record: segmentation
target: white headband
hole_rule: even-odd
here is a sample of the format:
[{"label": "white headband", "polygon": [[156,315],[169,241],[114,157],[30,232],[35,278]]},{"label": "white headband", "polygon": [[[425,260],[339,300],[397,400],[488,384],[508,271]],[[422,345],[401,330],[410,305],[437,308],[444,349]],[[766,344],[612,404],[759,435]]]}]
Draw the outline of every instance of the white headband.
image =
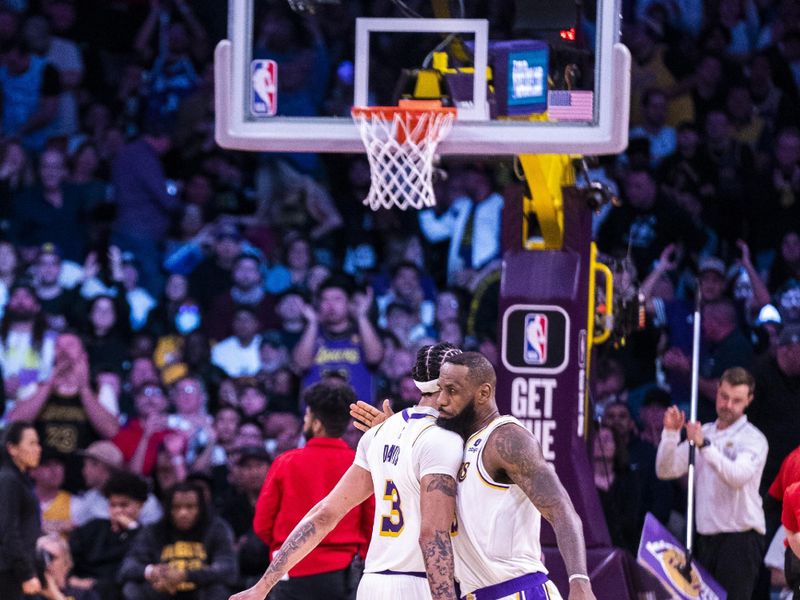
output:
[{"label": "white headband", "polygon": [[416,387],[424,394],[432,394],[440,391],[438,383],[438,379],[423,382],[414,380]]}]

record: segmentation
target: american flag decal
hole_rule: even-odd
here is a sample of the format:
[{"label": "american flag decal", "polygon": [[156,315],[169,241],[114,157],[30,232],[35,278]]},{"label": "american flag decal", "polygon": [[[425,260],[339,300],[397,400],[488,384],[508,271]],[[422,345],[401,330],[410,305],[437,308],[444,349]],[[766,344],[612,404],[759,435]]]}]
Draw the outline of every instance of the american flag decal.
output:
[{"label": "american flag decal", "polygon": [[548,117],[553,120],[564,121],[591,121],[593,118],[593,91],[570,91],[558,90],[548,92]]}]

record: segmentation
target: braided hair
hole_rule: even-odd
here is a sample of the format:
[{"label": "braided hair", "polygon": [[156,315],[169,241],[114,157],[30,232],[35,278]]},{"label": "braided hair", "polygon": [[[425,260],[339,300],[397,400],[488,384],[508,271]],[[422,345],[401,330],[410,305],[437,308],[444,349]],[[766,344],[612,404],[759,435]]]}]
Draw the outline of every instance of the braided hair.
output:
[{"label": "braided hair", "polygon": [[460,348],[450,343],[446,342],[442,342],[437,344],[424,346],[417,353],[416,362],[411,372],[412,378],[417,382],[428,382],[438,379],[441,366],[447,358],[463,353]]}]

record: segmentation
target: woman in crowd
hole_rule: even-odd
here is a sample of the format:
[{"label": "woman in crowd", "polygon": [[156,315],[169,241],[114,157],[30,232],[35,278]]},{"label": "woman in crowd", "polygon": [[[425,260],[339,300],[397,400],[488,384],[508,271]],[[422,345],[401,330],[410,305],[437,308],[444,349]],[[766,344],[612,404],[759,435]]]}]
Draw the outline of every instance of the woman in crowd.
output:
[{"label": "woman in crowd", "polygon": [[5,433],[3,464],[0,468],[0,539],[0,597],[4,600],[22,600],[24,594],[37,594],[42,588],[36,575],[35,564],[36,541],[41,528],[38,501],[33,493],[28,473],[39,465],[42,450],[36,430],[30,422],[18,421],[10,425]]}]

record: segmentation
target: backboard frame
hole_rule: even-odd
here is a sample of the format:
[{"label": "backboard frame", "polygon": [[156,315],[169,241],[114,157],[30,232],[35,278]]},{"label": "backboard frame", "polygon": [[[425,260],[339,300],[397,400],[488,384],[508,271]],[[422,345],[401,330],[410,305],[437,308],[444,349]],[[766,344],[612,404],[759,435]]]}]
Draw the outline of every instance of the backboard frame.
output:
[{"label": "backboard frame", "polygon": [[[620,13],[618,0],[599,0],[597,33],[600,37],[596,59],[595,123],[535,123],[513,121],[459,120],[448,137],[439,145],[438,153],[444,155],[504,155],[556,153],[561,154],[611,154],[623,151],[627,147],[630,92],[630,52],[619,40]],[[256,121],[246,119],[248,81],[244,77],[249,70],[241,67],[251,61],[252,32],[247,22],[252,10],[252,0],[229,0],[229,39],[220,41],[215,50],[215,138],[220,147],[237,150],[291,152],[359,153],[364,151],[357,127],[349,117],[273,117]],[[431,24],[413,23],[408,27],[423,27],[422,31],[452,31],[447,27],[454,26],[457,31],[476,32],[474,20],[458,19],[400,19],[404,21],[439,21]],[[384,29],[373,19],[358,19],[357,36]],[[365,89],[364,72],[357,70],[356,90]],[[476,64],[485,82],[485,70],[478,65],[480,44],[476,44]],[[358,56],[356,62],[362,62],[361,69],[369,63],[366,57]],[[395,26],[387,22],[397,20],[387,19],[384,27]],[[476,95],[476,107],[482,96]],[[481,78],[477,77],[475,83],[477,88]]]}]

